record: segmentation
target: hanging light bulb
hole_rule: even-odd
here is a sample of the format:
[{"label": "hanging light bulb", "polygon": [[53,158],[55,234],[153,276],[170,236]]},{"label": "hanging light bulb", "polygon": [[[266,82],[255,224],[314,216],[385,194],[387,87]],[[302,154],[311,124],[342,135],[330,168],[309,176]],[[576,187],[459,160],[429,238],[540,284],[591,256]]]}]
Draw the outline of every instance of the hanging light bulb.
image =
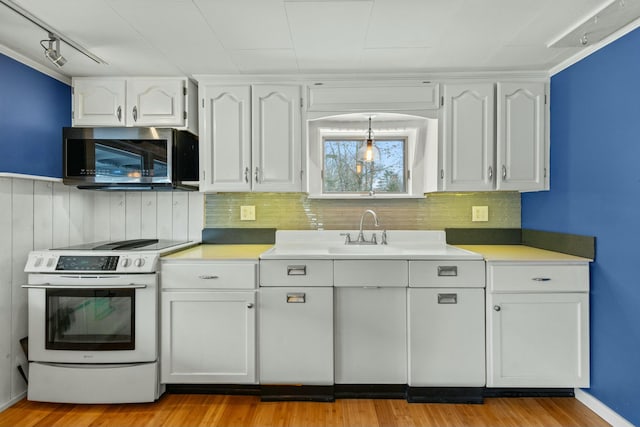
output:
[{"label": "hanging light bulb", "polygon": [[357,156],[357,160],[361,162],[365,162],[369,163],[373,162],[378,161],[380,156],[378,148],[374,146],[374,142],[371,125],[371,117],[369,117],[369,121],[368,136],[364,144],[358,149]]}]

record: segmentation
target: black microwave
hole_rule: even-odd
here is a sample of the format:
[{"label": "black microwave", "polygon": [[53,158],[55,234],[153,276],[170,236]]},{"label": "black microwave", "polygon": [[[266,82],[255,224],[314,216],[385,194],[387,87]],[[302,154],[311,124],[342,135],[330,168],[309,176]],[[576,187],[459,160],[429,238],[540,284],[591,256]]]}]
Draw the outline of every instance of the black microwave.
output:
[{"label": "black microwave", "polygon": [[63,129],[63,183],[83,189],[128,190],[197,189],[199,174],[198,137],[188,131],[165,128],[148,127],[144,128],[90,128],[68,127]]}]

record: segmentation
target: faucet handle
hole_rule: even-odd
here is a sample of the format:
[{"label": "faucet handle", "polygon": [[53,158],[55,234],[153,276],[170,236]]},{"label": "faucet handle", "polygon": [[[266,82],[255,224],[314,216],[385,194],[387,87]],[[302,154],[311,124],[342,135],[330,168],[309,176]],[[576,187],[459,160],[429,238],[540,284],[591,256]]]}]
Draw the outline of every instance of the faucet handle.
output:
[{"label": "faucet handle", "polygon": [[372,233],[371,242],[373,244],[377,244],[377,238],[376,233]]},{"label": "faucet handle", "polygon": [[350,244],[351,242],[351,238],[350,233],[340,233],[340,236],[345,236],[345,244]]},{"label": "faucet handle", "polygon": [[381,238],[381,244],[383,245],[387,245],[387,234],[386,229],[382,231]]}]

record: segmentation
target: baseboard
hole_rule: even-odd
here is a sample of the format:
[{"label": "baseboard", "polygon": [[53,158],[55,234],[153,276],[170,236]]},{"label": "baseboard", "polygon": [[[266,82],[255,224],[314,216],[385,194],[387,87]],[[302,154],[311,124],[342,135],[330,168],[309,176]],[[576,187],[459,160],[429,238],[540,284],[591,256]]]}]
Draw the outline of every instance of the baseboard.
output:
[{"label": "baseboard", "polygon": [[1,412],[8,408],[12,406],[21,400],[26,397],[26,391],[19,394],[19,395],[12,399],[7,402],[0,404],[0,412]]},{"label": "baseboard", "polygon": [[614,427],[634,427],[634,425],[628,421],[606,405],[590,394],[578,388],[574,389],[575,398],[586,406]]}]

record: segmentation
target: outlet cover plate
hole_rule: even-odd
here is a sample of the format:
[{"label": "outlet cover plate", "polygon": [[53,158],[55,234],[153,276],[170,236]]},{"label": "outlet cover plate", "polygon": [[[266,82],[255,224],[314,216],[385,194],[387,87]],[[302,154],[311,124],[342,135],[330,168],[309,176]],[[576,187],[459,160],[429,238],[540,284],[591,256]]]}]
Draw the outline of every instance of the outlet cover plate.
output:
[{"label": "outlet cover plate", "polygon": [[488,220],[488,206],[472,206],[472,221],[475,222],[487,222]]},{"label": "outlet cover plate", "polygon": [[256,218],[255,210],[255,206],[251,205],[246,205],[244,206],[240,206],[240,220],[243,221],[254,221]]}]

